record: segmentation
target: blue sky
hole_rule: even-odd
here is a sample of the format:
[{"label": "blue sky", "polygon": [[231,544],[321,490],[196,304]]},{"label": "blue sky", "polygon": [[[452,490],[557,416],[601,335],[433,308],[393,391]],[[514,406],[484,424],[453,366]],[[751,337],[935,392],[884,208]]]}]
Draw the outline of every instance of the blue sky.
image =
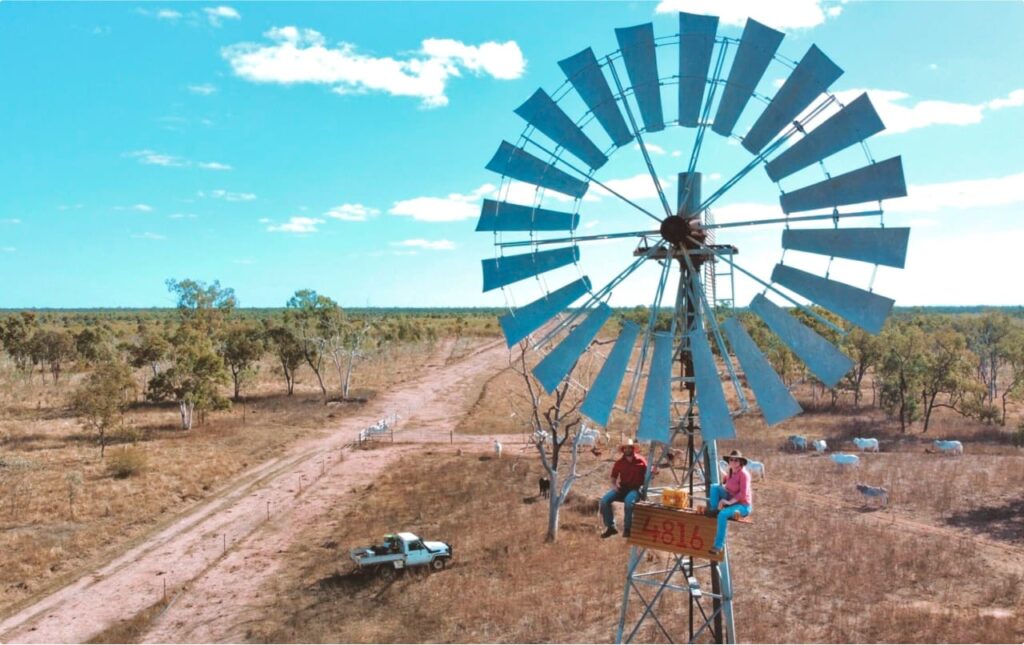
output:
[{"label": "blue sky", "polygon": [[[512,111],[539,87],[553,93],[564,81],[556,62],[590,45],[600,57],[617,49],[613,28],[653,22],[657,37],[675,33],[678,10],[721,13],[720,33],[738,38],[746,14],[788,34],[778,52],[798,60],[813,42],[846,71],[831,89],[846,101],[866,89],[890,130],[869,142],[875,159],[902,155],[911,196],[886,203],[885,224],[913,227],[906,270],[879,269],[873,287],[903,305],[973,304],[1020,305],[1024,292],[1014,281],[1024,267],[1024,128],[1024,38],[1024,2],[724,2],[686,1],[654,3],[173,3],[36,4],[0,1],[0,124],[0,307],[169,306],[165,278],[217,279],[235,289],[243,306],[281,306],[298,288],[313,288],[348,306],[480,306],[530,302],[542,286],[531,280],[504,293],[481,294],[480,259],[494,256],[493,237],[473,232],[481,198],[492,195],[500,179],[483,168],[503,138],[515,142],[524,124]],[[718,219],[778,217],[778,190],[757,171],[726,194],[715,213]],[[599,285],[631,260],[632,242],[585,245],[580,264],[544,278],[551,289],[584,271]],[[595,190],[580,204],[582,234],[645,229],[650,221]],[[638,149],[626,146],[596,176],[654,210],[657,206]],[[755,227],[718,238],[738,245],[744,265],[766,279],[779,256],[779,227]],[[689,155],[693,130],[671,128],[646,138],[657,170],[669,186]],[[745,162],[734,143],[710,134],[702,161],[706,193]],[[612,304],[649,303],[656,275],[651,267],[616,291]],[[860,268],[834,267],[832,275],[863,286],[871,279]],[[786,74],[770,67],[758,91],[770,96]],[[757,287],[741,280],[736,301],[745,305]],[[549,193],[544,206],[572,209]],[[671,48],[659,48],[659,63],[672,60]]]}]

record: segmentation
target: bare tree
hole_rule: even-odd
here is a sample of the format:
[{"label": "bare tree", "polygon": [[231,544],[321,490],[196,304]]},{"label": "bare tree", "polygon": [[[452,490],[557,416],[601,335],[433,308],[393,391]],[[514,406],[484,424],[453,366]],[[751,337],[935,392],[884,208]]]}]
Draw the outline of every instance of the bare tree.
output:
[{"label": "bare tree", "polygon": [[541,386],[532,375],[527,367],[525,351],[527,347],[525,342],[520,344],[518,357],[511,353],[509,359],[510,368],[522,377],[526,386],[526,398],[527,412],[533,432],[532,440],[550,483],[550,490],[546,542],[557,542],[561,507],[579,476],[577,471],[582,422],[578,409],[582,401],[577,392],[571,390],[568,377],[549,395],[545,395]]}]

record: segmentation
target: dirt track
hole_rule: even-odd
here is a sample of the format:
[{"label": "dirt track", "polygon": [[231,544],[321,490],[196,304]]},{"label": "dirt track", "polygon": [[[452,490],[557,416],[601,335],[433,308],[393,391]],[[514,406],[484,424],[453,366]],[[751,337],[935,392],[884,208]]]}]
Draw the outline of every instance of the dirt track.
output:
[{"label": "dirt track", "polygon": [[[129,618],[162,600],[165,589],[173,604],[153,622],[144,640],[155,642],[238,642],[244,639],[246,622],[266,603],[259,602],[261,583],[281,567],[279,555],[288,549],[297,532],[294,527],[340,517],[348,504],[357,502],[361,489],[386,467],[421,443],[450,442],[450,433],[471,404],[487,375],[506,366],[506,349],[500,340],[446,366],[447,355],[442,351],[428,362],[421,377],[379,398],[320,437],[297,443],[282,457],[260,464],[237,477],[219,494],[111,562],[0,622],[0,642],[84,642],[122,619]],[[386,415],[399,414],[395,449],[363,451],[350,450],[360,430]],[[487,450],[493,437],[461,437],[459,442]]]}]

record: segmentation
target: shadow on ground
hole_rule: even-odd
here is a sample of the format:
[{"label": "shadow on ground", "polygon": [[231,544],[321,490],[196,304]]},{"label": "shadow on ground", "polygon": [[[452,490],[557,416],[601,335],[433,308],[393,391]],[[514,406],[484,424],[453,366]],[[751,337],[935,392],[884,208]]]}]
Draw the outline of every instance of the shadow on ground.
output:
[{"label": "shadow on ground", "polygon": [[1019,543],[1024,542],[1024,499],[1019,499],[1000,506],[986,506],[954,514],[946,520],[947,524],[962,528],[966,528],[993,538],[1006,541]]}]

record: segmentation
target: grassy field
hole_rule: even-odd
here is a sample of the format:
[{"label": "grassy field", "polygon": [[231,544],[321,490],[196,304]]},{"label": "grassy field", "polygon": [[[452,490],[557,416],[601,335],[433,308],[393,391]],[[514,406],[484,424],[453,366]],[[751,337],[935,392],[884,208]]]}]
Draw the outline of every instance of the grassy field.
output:
[{"label": "grassy field", "polygon": [[[1010,445],[1009,434],[952,416],[941,416],[927,435],[902,433],[876,409],[840,405],[837,410],[816,410],[808,392],[802,394],[808,413],[772,430],[753,417],[740,420],[737,448],[767,463],[768,479],[756,483],[754,524],[735,528],[730,537],[738,637],[743,642],[1020,642],[1024,637],[1024,515],[1020,502],[1024,488],[1024,452]],[[292,575],[277,580],[265,619],[251,627],[248,637],[253,642],[606,642],[614,639],[628,550],[622,539],[601,540],[596,500],[605,490],[610,458],[583,454],[580,471],[585,473],[564,510],[558,543],[545,545],[546,503],[535,496],[540,467],[533,451],[512,446],[501,459],[427,448],[422,455],[404,462],[366,493],[363,504],[344,518],[305,530],[289,558]],[[390,583],[352,572],[346,550],[395,530],[409,530],[454,544],[454,563],[444,572],[407,574]],[[516,432],[507,411],[520,379],[506,371],[490,381],[464,425],[468,432]],[[786,452],[782,447],[791,432],[828,440],[834,449],[853,450],[852,436],[878,436],[883,452],[864,455],[859,469],[841,472],[827,457]],[[859,481],[889,488],[892,502],[886,510],[865,504],[853,487]],[[924,452],[934,437],[956,437],[965,442],[967,455],[956,459]],[[661,615],[679,628],[686,617],[683,597],[663,600]],[[641,640],[662,640],[652,629],[637,636]]]},{"label": "grassy field", "polygon": [[[127,413],[126,428],[106,450],[106,458],[102,460],[94,437],[84,432],[66,403],[81,374],[76,374],[56,385],[42,385],[37,378],[27,378],[8,366],[0,367],[0,478],[0,612],[4,613],[45,589],[61,584],[179,515],[190,506],[217,493],[221,484],[245,469],[279,455],[296,440],[321,430],[360,408],[357,404],[325,405],[313,375],[302,369],[294,397],[287,396],[270,360],[263,362],[256,381],[249,386],[244,400],[229,411],[212,413],[204,425],[181,431],[176,405],[138,403]],[[446,357],[470,351],[472,339],[396,345],[358,367],[353,395],[370,399],[391,385],[417,376],[427,358],[441,351]],[[122,479],[112,476],[108,466],[124,452],[139,462],[139,474]]]}]

